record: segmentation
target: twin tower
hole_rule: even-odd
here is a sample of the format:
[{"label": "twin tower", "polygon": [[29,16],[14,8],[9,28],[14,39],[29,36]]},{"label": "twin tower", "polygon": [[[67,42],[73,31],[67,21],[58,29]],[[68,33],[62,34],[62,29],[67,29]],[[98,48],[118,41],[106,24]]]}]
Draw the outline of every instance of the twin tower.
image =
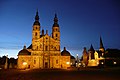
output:
[{"label": "twin tower", "polygon": [[[39,39],[42,36],[46,35],[44,34],[44,30],[42,30],[42,33],[40,32],[40,28],[41,28],[39,20],[38,11],[36,12],[35,21],[33,25],[32,38],[34,40],[34,39]],[[52,27],[52,37],[53,39],[60,41],[60,29],[59,29],[58,18],[57,18],[57,14],[56,13],[54,18],[54,23]],[[46,34],[48,34],[48,31],[46,30]],[[40,34],[41,33],[41,34]]]},{"label": "twin tower", "polygon": [[54,22],[54,23],[52,27],[52,31],[51,35],[48,35],[48,33],[47,29],[45,34],[43,29],[41,32],[40,28],[41,28],[39,20],[38,11],[36,13],[35,20],[33,24],[32,37],[32,42],[31,44],[27,49],[25,45],[24,47],[20,52],[19,50],[18,57],[18,68],[21,69],[28,68],[32,69],[41,68],[65,68],[70,67],[70,61],[71,55],[65,55],[68,54],[66,50],[64,50],[64,53],[61,53],[60,46],[60,29],[59,27],[57,15],[55,13]]}]

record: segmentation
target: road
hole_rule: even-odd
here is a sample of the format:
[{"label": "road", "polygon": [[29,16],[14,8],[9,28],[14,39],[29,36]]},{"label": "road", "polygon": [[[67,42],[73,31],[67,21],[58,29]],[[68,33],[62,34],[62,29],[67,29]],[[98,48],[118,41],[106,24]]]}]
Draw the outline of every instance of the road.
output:
[{"label": "road", "polygon": [[35,69],[37,70],[23,70],[11,69],[11,70],[9,69],[7,70],[0,70],[0,80],[120,80],[120,70],[93,70],[95,69],[89,70],[90,69],[83,70],[85,69],[81,70],[52,70],[48,69],[42,70]]}]

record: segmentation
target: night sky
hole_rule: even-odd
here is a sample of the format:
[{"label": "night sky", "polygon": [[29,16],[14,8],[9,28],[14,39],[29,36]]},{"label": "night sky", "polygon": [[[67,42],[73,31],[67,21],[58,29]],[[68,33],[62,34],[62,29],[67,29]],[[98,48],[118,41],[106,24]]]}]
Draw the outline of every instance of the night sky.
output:
[{"label": "night sky", "polygon": [[61,33],[61,50],[63,50],[64,45],[70,53],[75,56],[76,56],[76,54],[82,55],[83,47],[87,47],[87,49],[89,49],[91,44],[92,44],[95,50],[99,49],[99,41],[101,35],[105,49],[110,48],[116,48],[120,49],[120,1],[118,0],[0,0],[0,56],[7,55],[7,53],[9,57],[13,57],[17,58],[18,53],[23,47],[25,44],[27,47],[31,44],[32,40],[32,27],[36,13],[37,9],[38,9],[41,27],[41,29],[48,30],[50,35],[52,31],[53,19],[56,12],[59,20],[59,24]]}]

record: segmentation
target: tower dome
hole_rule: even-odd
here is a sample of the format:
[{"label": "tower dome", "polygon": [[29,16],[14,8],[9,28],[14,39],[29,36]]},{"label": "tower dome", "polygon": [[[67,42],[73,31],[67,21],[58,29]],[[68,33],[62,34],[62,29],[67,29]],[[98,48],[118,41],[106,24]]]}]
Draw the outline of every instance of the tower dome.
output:
[{"label": "tower dome", "polygon": [[24,48],[20,51],[19,51],[18,55],[31,55],[31,51],[30,53],[26,48],[26,46],[24,46]]},{"label": "tower dome", "polygon": [[59,27],[58,21],[57,14],[55,14],[53,27]]},{"label": "tower dome", "polygon": [[39,19],[38,10],[37,10],[35,18],[35,21],[33,25],[39,25],[40,27]]},{"label": "tower dome", "polygon": [[69,52],[65,49],[67,48],[65,46],[64,49],[61,53],[62,56],[71,56]]}]

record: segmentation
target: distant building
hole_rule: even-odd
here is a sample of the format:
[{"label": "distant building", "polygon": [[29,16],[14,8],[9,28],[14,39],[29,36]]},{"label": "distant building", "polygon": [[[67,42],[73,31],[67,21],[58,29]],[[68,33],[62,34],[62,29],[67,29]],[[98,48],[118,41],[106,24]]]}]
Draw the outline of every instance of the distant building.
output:
[{"label": "distant building", "polygon": [[[100,63],[101,65],[100,60],[103,60],[104,58],[105,49],[104,48],[101,37],[100,38],[100,46],[99,50],[94,50],[93,46],[91,45],[90,49],[89,49],[87,53],[86,48],[84,48],[83,55],[82,64],[85,64],[85,66],[98,66]],[[103,63],[102,62],[102,64],[103,64]]]},{"label": "distant building", "polygon": [[17,67],[17,59],[11,58],[6,57],[8,56],[4,56],[0,57],[0,68],[4,69],[8,69],[12,68],[12,69]]},{"label": "distant building", "polygon": [[84,47],[82,60],[83,65],[87,66],[88,62],[88,53],[86,49],[86,47]]},{"label": "distant building", "polygon": [[65,47],[61,53],[60,44],[60,27],[59,27],[57,15],[55,13],[54,22],[54,23],[52,27],[52,31],[51,35],[48,35],[48,31],[47,29],[45,34],[43,29],[41,32],[41,29],[39,28],[41,28],[39,20],[38,11],[36,12],[35,21],[33,25],[32,36],[32,43],[27,49],[25,45],[24,48],[20,51],[19,51],[18,55],[18,59],[17,66],[18,64],[18,69],[22,69],[26,68],[35,69],[42,68],[40,69],[47,68],[66,68],[71,66],[71,55],[66,49]]}]

